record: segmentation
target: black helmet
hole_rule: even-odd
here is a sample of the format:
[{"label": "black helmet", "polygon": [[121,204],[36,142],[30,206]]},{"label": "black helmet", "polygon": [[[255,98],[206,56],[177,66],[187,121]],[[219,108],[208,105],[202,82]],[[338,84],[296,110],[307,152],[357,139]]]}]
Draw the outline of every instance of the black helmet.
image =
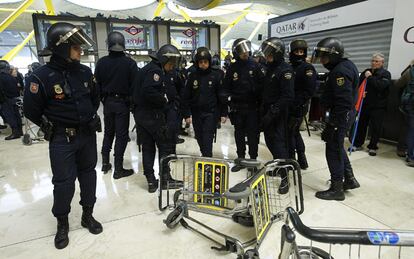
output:
[{"label": "black helmet", "polygon": [[10,65],[8,61],[4,60],[0,60],[0,72],[6,73],[10,73]]},{"label": "black helmet", "polygon": [[321,57],[327,57],[329,58],[329,62],[323,66],[327,68],[335,66],[340,60],[344,55],[344,48],[342,43],[338,38],[334,37],[328,37],[324,39],[318,42],[318,43],[314,50],[312,57],[312,63],[314,63],[318,61]]},{"label": "black helmet", "polygon": [[235,59],[239,59],[239,56],[242,54],[248,52],[250,56],[251,54],[251,42],[248,40],[243,38],[239,38],[234,41],[232,47],[232,52],[233,56]]},{"label": "black helmet", "polygon": [[112,31],[114,32],[109,33],[107,40],[108,50],[111,51],[121,52],[125,50],[125,38],[121,33],[117,31]]},{"label": "black helmet", "polygon": [[160,48],[156,54],[156,58],[161,64],[163,67],[166,63],[171,62],[175,63],[175,67],[178,67],[179,63],[180,63],[181,55],[178,49],[174,46],[170,44],[165,44]]},{"label": "black helmet", "polygon": [[198,62],[201,60],[208,60],[211,66],[212,58],[211,54],[208,48],[204,47],[198,47],[196,51],[194,61],[195,61],[195,65],[198,66]]},{"label": "black helmet", "polygon": [[59,22],[52,25],[48,30],[46,34],[47,40],[47,49],[51,51],[54,54],[66,59],[70,58],[70,47],[74,45],[80,45],[85,48],[88,48],[92,46],[94,42],[86,34],[81,28],[69,23],[63,22]]},{"label": "black helmet", "polygon": [[285,51],[285,46],[283,41],[279,38],[275,37],[271,37],[264,41],[261,46],[261,51],[266,58],[269,56],[273,56],[274,62],[283,59]]},{"label": "black helmet", "polygon": [[31,65],[31,71],[35,71],[37,69],[42,66],[39,62],[33,62]]},{"label": "black helmet", "polygon": [[[305,61],[307,56],[307,51],[308,45],[306,41],[302,39],[296,39],[291,42],[289,48],[290,50],[289,55],[289,59],[290,61],[293,65],[298,64]],[[294,54],[294,51],[298,50],[301,49],[305,52],[304,53],[303,55],[298,55]]]}]

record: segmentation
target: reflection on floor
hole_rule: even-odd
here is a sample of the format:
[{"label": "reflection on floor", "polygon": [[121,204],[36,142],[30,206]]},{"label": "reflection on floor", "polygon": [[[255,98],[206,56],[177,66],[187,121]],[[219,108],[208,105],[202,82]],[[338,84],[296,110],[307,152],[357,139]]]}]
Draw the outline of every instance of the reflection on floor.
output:
[{"label": "reflection on floor", "polygon": [[[20,140],[4,141],[4,132],[0,141],[0,242],[0,253],[2,258],[205,258],[235,258],[234,254],[223,254],[210,249],[213,244],[192,232],[180,227],[170,231],[162,222],[169,212],[158,211],[157,194],[149,194],[146,189],[146,182],[142,172],[142,159],[135,142],[135,133],[131,133],[131,141],[128,146],[125,158],[125,166],[134,168],[135,174],[125,179],[115,180],[108,174],[104,175],[100,172],[101,160],[97,166],[97,202],[94,216],[103,223],[104,229],[102,234],[95,236],[80,226],[81,209],[78,204],[79,198],[79,190],[78,186],[72,204],[72,211],[70,215],[70,242],[68,247],[59,251],[54,248],[53,242],[56,226],[55,218],[51,215],[52,195],[51,174],[47,143],[40,143],[29,146],[23,146]],[[353,153],[350,158],[356,175],[362,187],[347,193],[345,202],[331,202],[318,200],[314,196],[315,191],[327,188],[328,171],[324,155],[324,145],[317,133],[309,137],[303,132],[310,167],[303,174],[305,201],[305,211],[301,218],[306,225],[326,227],[398,229],[414,229],[414,204],[412,200],[414,193],[414,170],[404,165],[404,161],[396,156],[394,146],[381,144],[377,157],[370,157],[367,152],[361,151]],[[218,133],[217,142],[214,146],[214,157],[234,158],[236,154],[232,128],[227,122]],[[221,218],[199,215],[199,219],[213,225],[218,230],[247,237],[251,235],[251,230]],[[275,223],[266,238],[260,253],[262,258],[276,258],[280,247],[280,223]],[[185,137],[185,143],[178,145],[178,153],[200,155],[197,144],[193,137]],[[333,254],[335,258],[357,258],[358,247],[352,247],[350,257],[349,246],[333,246]],[[377,258],[378,250],[361,247],[361,258]],[[268,161],[271,157],[261,138],[259,159],[263,161]],[[383,247],[381,258],[397,258],[398,250],[389,251]],[[402,258],[414,258],[414,250],[402,249]],[[102,134],[98,134],[98,151],[102,142]],[[309,242],[299,237],[299,241],[308,246]]]}]

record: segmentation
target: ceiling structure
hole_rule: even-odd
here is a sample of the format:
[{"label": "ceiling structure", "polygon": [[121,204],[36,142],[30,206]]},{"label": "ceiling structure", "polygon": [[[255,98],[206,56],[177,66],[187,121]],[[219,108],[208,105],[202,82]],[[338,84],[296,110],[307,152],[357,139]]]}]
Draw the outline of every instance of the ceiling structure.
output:
[{"label": "ceiling structure", "polygon": [[[253,44],[260,45],[257,35],[261,33],[265,39],[267,36],[267,18],[287,14],[330,2],[334,0],[257,0],[253,1],[241,0],[204,1],[166,0],[166,7],[161,11],[160,16],[166,20],[171,19],[185,21],[177,9],[176,4],[192,3],[187,7],[192,8],[198,3],[209,2],[217,2],[217,5],[204,13],[200,14],[194,14],[192,9],[184,9],[188,15],[196,22],[204,20],[211,20],[221,25],[222,34],[230,24],[244,12],[247,14],[222,38],[222,47],[229,46],[234,39],[241,37],[248,38],[256,28],[256,32],[252,37]],[[159,1],[143,1],[121,0],[114,1],[102,0],[52,0],[56,13],[70,13],[81,17],[86,16],[95,17],[97,13],[101,13],[107,17],[111,16],[121,18],[136,17],[142,19],[152,20]],[[29,32],[33,29],[31,13],[25,11],[8,29],[12,30]],[[14,9],[24,2],[22,1],[13,0],[15,3],[3,3],[9,0],[0,0],[0,21],[2,21],[11,13],[4,10],[6,8]],[[35,0],[31,7],[28,8],[31,10],[47,10],[43,0]],[[125,10],[113,10],[109,11],[110,7],[105,6],[106,1],[107,2]],[[95,8],[108,9],[106,10],[100,10],[82,6],[71,2],[86,3]],[[143,2],[153,2],[148,5],[136,8],[130,8],[127,6],[138,6]],[[178,5],[179,9],[183,9],[183,6]],[[259,26],[261,20],[265,21]]]}]

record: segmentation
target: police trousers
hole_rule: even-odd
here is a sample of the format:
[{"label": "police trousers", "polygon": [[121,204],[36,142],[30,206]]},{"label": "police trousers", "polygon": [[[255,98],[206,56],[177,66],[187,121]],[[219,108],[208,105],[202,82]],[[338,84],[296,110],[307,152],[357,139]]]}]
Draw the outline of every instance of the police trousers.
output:
[{"label": "police trousers", "polygon": [[122,166],[124,153],[127,146],[128,140],[128,132],[130,120],[130,115],[129,108],[125,100],[113,97],[108,97],[105,99],[103,112],[104,114],[104,135],[101,153],[108,156],[112,148],[112,144],[115,137],[114,157],[115,155],[115,166]]},{"label": "police trousers", "polygon": [[231,122],[234,126],[235,129],[234,133],[237,150],[237,154],[238,158],[245,158],[246,147],[245,138],[247,135],[247,141],[249,149],[248,151],[251,159],[256,159],[258,155],[259,131],[259,124],[258,113],[257,109],[253,108],[243,109],[233,111],[229,114]]},{"label": "police trousers", "polygon": [[197,141],[200,148],[201,153],[203,157],[211,157],[213,156],[212,152],[214,135],[216,131],[217,123],[217,114],[214,112],[207,112],[192,110],[192,118],[195,135]]},{"label": "police trousers", "polygon": [[95,167],[97,163],[97,151],[96,134],[89,131],[89,129],[85,130],[78,130],[75,136],[68,139],[63,128],[55,128],[53,137],[49,143],[49,153],[52,172],[52,182],[54,186],[53,194],[54,198],[52,212],[55,217],[67,216],[70,212],[71,208],[70,204],[74,195],[75,187],[75,180],[78,179],[80,187],[80,205],[90,207],[94,206],[96,199],[96,174]]}]

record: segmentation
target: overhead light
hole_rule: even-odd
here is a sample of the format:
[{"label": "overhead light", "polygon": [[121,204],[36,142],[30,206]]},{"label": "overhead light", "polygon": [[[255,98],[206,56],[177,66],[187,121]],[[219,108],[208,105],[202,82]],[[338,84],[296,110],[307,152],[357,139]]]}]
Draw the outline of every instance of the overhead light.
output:
[{"label": "overhead light", "polygon": [[85,7],[100,10],[112,11],[119,10],[125,10],[137,8],[149,5],[155,2],[157,0],[142,0],[138,1],[124,0],[118,0],[114,1],[106,0],[86,0],[88,1],[82,0],[66,0],[68,1],[75,4]]},{"label": "overhead light", "polygon": [[262,13],[258,12],[251,11],[253,12],[250,12],[244,17],[248,20],[254,22],[267,22],[269,19],[274,18],[279,16],[275,14]]},{"label": "overhead light", "polygon": [[4,4],[11,3],[21,2],[23,0],[0,0],[0,4]]},{"label": "overhead light", "polygon": [[200,10],[192,10],[179,5],[177,5],[171,1],[170,0],[167,5],[170,11],[174,12],[174,13],[179,15],[181,14],[179,9],[183,10],[186,13],[191,17],[208,17],[224,15],[236,12],[242,11],[247,8],[248,8],[252,5],[251,3],[235,4],[224,5],[220,6],[207,10],[204,11]]}]

